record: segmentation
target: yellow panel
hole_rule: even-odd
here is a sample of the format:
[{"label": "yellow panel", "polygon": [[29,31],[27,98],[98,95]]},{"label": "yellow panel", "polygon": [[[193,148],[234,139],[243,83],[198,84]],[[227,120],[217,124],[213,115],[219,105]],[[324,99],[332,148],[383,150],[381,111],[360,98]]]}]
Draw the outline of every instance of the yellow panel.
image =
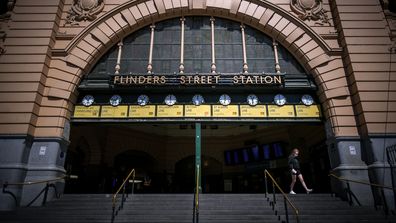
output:
[{"label": "yellow panel", "polygon": [[292,105],[276,106],[278,105],[268,105],[268,117],[285,118],[290,118],[295,117],[294,106]]},{"label": "yellow panel", "polygon": [[213,112],[213,117],[239,117],[239,112],[238,105],[230,105],[226,106],[220,105],[214,105],[212,106]]},{"label": "yellow panel", "polygon": [[319,118],[320,116],[320,110],[318,105],[304,106],[306,105],[295,105],[296,109],[296,113],[297,117],[310,117]]},{"label": "yellow panel", "polygon": [[157,117],[183,117],[183,105],[175,105],[171,106],[165,105],[158,105],[157,108]]},{"label": "yellow panel", "polygon": [[202,105],[198,106],[192,105],[185,105],[185,117],[211,117],[211,106],[209,105]]},{"label": "yellow panel", "polygon": [[88,107],[84,106],[75,106],[74,114],[73,117],[76,118],[95,118],[99,117],[100,106],[92,106]]},{"label": "yellow panel", "polygon": [[138,105],[131,105],[129,109],[129,117],[136,118],[150,118],[155,117],[155,106],[153,105],[140,106]]},{"label": "yellow panel", "polygon": [[246,105],[240,105],[240,112],[241,112],[240,116],[243,117],[263,117],[263,118],[267,116],[266,107],[265,105],[258,105],[254,106]]},{"label": "yellow panel", "polygon": [[106,118],[123,118],[127,117],[128,111],[128,106],[115,106],[117,107],[111,106],[102,106],[101,117]]}]

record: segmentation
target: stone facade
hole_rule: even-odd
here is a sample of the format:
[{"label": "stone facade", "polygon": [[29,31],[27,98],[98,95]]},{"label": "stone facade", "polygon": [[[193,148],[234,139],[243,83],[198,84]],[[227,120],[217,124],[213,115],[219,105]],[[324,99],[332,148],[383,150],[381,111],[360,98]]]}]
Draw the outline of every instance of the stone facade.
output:
[{"label": "stone facade", "polygon": [[[389,166],[386,161],[385,148],[396,143],[396,89],[395,54],[392,30],[394,17],[386,16],[379,0],[334,0],[312,1],[313,10],[309,11],[307,7],[293,0],[231,0],[227,1],[211,0],[137,0],[87,1],[96,3],[83,9],[84,0],[17,0],[8,20],[1,20],[1,27],[4,38],[0,58],[0,182],[22,182],[58,176],[64,173],[64,158],[60,154],[65,153],[69,142],[70,119],[78,93],[77,88],[83,75],[87,73],[108,49],[119,42],[122,38],[153,22],[184,15],[212,15],[242,22],[256,28],[276,40],[291,52],[300,63],[315,79],[318,89],[317,93],[323,108],[330,159],[334,171],[343,177],[390,185]],[[22,188],[13,189],[22,204],[29,199],[32,189]],[[13,203],[7,195],[0,194],[0,209],[12,208]],[[357,189],[358,195],[370,194],[370,188],[362,187]],[[36,152],[45,147],[47,154],[39,158]],[[365,203],[369,203],[372,197],[365,195]],[[350,152],[351,148],[357,150],[356,154]]]}]

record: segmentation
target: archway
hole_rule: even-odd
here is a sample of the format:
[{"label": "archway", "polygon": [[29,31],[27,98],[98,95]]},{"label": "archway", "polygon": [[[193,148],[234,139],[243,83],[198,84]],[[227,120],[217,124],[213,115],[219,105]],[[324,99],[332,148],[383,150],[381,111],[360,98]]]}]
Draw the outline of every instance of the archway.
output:
[{"label": "archway", "polygon": [[[220,15],[221,17],[240,22],[249,25],[277,40],[281,45],[286,46],[286,51],[290,51],[308,74],[311,79],[308,83],[311,84],[316,83],[318,87],[314,87],[317,102],[324,103],[322,107],[326,117],[330,117],[334,110],[328,109],[327,104],[330,98],[342,96],[337,93],[328,97],[326,90],[326,84],[319,74],[318,67],[328,62],[330,58],[328,54],[331,50],[323,40],[308,27],[302,23],[275,6],[268,3],[262,3],[262,5],[256,5],[258,10],[261,6],[265,8],[262,14],[258,18],[246,12],[229,10],[231,14],[226,16]],[[113,46],[113,53],[117,53],[117,46],[113,45],[120,40],[126,38],[127,34],[136,33],[138,29],[154,21],[158,24],[161,20],[181,16],[177,14],[170,14],[165,11],[160,13],[163,15],[159,17],[142,16],[140,21],[131,8],[135,7],[131,2],[116,9],[115,11],[109,12],[107,16],[113,16],[116,21],[120,26],[115,26],[114,29],[105,31],[102,24],[107,24],[111,21],[106,19],[97,21],[97,29],[93,26],[86,29],[93,32],[86,32],[82,33],[71,43],[67,49],[69,53],[68,62],[82,69],[79,74],[85,73],[92,67],[88,64],[99,60],[99,56],[102,56],[109,48]],[[96,57],[88,57],[85,61],[75,55],[73,50],[75,47],[80,48],[88,43],[99,50],[99,52],[90,52]],[[211,13],[203,12],[198,9],[191,7],[184,16],[201,15],[211,15]],[[287,20],[282,27],[276,26],[277,22],[282,19]],[[158,95],[152,97],[155,103],[159,103],[162,99]],[[135,95],[129,98],[130,102],[134,101],[139,95]],[[242,19],[231,16],[235,14],[242,15]],[[188,101],[187,95],[183,102]],[[78,47],[79,41],[81,41],[81,47]],[[216,96],[210,100],[216,101]],[[251,20],[246,20],[243,18],[251,18]],[[300,47],[304,45],[310,46],[308,47]],[[299,100],[299,97],[297,97],[293,100]],[[267,8],[271,9],[267,13]],[[256,4],[251,3],[253,7]],[[332,131],[331,127],[328,131]]]}]

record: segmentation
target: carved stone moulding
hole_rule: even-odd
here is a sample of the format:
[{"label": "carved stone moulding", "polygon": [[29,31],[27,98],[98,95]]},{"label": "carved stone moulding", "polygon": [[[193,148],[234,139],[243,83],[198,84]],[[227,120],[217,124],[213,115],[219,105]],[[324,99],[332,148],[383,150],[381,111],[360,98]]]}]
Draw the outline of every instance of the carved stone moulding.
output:
[{"label": "carved stone moulding", "polygon": [[78,24],[78,22],[83,21],[92,21],[97,18],[96,17],[103,9],[105,4],[104,0],[74,0],[73,4],[71,8],[68,13],[66,24]]},{"label": "carved stone moulding", "polygon": [[319,21],[318,23],[323,25],[324,23],[330,24],[330,22],[326,13],[327,12],[323,7],[323,5],[322,0],[290,0],[290,6],[293,11],[294,12],[298,15],[300,19],[309,21],[311,20],[315,21]]}]

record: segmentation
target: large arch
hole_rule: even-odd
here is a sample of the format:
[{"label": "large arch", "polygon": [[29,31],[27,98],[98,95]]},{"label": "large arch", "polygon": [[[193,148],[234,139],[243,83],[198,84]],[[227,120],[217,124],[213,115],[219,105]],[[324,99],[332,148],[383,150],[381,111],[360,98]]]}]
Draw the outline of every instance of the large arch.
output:
[{"label": "large arch", "polygon": [[[278,6],[268,1],[244,1],[238,0],[225,3],[221,1],[181,1],[181,4],[165,4],[161,1],[155,0],[148,0],[144,1],[129,1],[111,10],[90,24],[67,45],[61,55],[66,55],[63,63],[53,63],[52,68],[59,70],[67,70],[71,69],[75,76],[67,88],[69,92],[59,97],[76,101],[76,89],[83,75],[85,75],[101,57],[104,53],[123,38],[143,27],[155,22],[170,18],[178,17],[186,15],[212,15],[216,11],[216,16],[245,23],[259,30],[278,41],[292,54],[308,73],[314,77],[316,83],[319,88],[318,95],[323,107],[323,113],[329,122],[329,130],[332,135],[349,135],[358,136],[356,123],[350,116],[354,114],[351,109],[334,110],[338,105],[330,100],[334,98],[347,100],[340,103],[352,105],[345,75],[339,50],[331,48],[322,37],[300,19]],[[58,97],[61,93],[55,88],[48,87],[48,96]],[[345,115],[348,123],[348,127],[342,127],[342,120],[338,120],[339,115]],[[73,110],[73,102],[67,105],[69,112]]]},{"label": "large arch", "polygon": [[[213,15],[227,19],[241,22],[256,28],[277,41],[285,47],[314,79],[318,88],[317,94],[322,105],[328,141],[331,164],[335,171],[344,176],[357,175],[352,172],[358,170],[361,179],[367,179],[367,166],[361,161],[360,139],[352,101],[340,48],[331,48],[323,38],[295,15],[267,1],[246,1],[238,0],[225,2],[223,1],[172,1],[152,0],[143,0],[141,1],[130,1],[116,7],[94,21],[83,30],[57,55],[63,55],[62,62],[52,62],[50,69],[60,70],[74,74],[73,78],[67,87],[67,94],[61,94],[55,85],[46,88],[47,96],[69,100],[66,110],[72,111],[76,97],[78,84],[82,78],[106,52],[123,38],[143,27],[162,20],[183,16],[206,15]],[[358,156],[352,157],[348,149],[352,146],[357,149]],[[58,88],[65,89],[64,85]]]}]

